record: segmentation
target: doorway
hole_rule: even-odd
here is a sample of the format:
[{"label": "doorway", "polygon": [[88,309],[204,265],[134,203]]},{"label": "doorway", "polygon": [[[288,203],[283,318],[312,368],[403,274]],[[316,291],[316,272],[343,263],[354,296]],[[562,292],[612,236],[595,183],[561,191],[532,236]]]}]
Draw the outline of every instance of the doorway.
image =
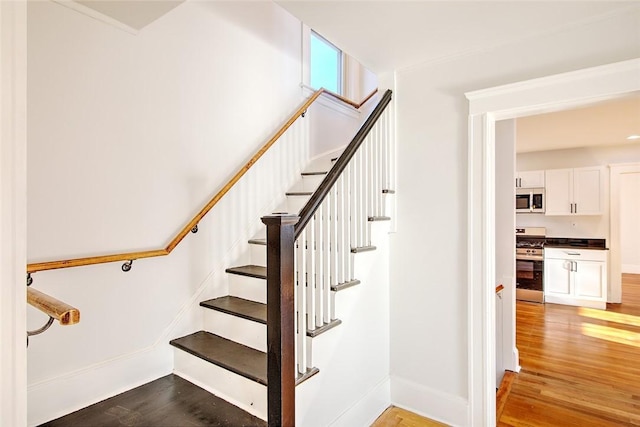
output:
[{"label": "doorway", "polygon": [[[633,249],[640,252],[640,248],[637,244],[633,245],[633,234],[637,237],[640,232],[637,228],[637,221],[632,221],[634,212],[640,208],[636,202],[640,198],[640,194],[634,195],[629,193],[640,191],[637,183],[640,179],[640,163],[612,165],[610,173],[610,214],[612,219],[610,232],[611,240],[611,251],[610,255],[611,269],[611,277],[609,290],[612,302],[622,302],[622,282],[623,262],[627,271],[640,273],[640,270],[636,271],[636,263],[640,264],[640,253],[634,253]],[[626,235],[627,240],[622,237],[623,230]],[[627,245],[627,242],[632,243],[627,247],[622,247]],[[630,199],[635,196],[635,200]]]},{"label": "doorway", "polygon": [[[495,120],[514,118],[538,113],[556,111],[620,96],[640,89],[640,82],[637,78],[640,67],[640,59],[636,59],[588,69],[466,94],[469,101],[468,190],[468,254],[469,258],[468,275],[469,315],[469,383],[470,423],[480,425],[495,425],[495,277]],[[505,321],[503,335],[506,344],[515,347],[515,317],[509,322]]]}]

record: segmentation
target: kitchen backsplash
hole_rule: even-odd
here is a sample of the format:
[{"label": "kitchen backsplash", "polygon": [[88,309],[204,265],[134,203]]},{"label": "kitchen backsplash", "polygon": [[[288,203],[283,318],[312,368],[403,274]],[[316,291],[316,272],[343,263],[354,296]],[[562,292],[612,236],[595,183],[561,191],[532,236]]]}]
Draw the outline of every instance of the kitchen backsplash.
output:
[{"label": "kitchen backsplash", "polygon": [[608,215],[582,216],[546,216],[543,214],[531,214],[521,213],[516,215],[516,226],[520,228],[525,227],[545,227],[547,236],[556,237],[597,238],[601,238],[608,239],[609,232]]}]

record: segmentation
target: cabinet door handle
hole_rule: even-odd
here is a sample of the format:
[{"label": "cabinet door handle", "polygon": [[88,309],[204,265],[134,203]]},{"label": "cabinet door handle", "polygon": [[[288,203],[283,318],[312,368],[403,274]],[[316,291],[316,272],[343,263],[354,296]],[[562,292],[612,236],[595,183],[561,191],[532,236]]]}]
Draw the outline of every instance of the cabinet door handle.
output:
[{"label": "cabinet door handle", "polygon": [[572,252],[566,252],[567,255],[578,256],[582,255],[580,253]]},{"label": "cabinet door handle", "polygon": [[571,203],[570,206],[570,213],[573,213],[573,203]]},{"label": "cabinet door handle", "polygon": [[577,203],[575,203],[574,206],[574,213],[577,213]]},{"label": "cabinet door handle", "polygon": [[573,263],[574,265],[574,270],[572,271],[577,272],[577,262],[574,261]]}]

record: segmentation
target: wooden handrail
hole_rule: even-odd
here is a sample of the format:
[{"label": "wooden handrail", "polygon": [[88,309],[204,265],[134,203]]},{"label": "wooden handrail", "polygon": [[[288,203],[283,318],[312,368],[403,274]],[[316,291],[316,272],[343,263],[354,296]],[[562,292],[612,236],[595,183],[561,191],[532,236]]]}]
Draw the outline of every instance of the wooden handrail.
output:
[{"label": "wooden handrail", "polygon": [[120,253],[107,255],[60,260],[27,264],[27,273],[33,273],[39,271],[58,269],[82,266],[163,256],[170,254],[183,239],[259,159],[291,126],[311,105],[320,95],[325,94],[333,97],[355,108],[360,108],[377,93],[378,89],[373,90],[361,103],[355,103],[340,95],[322,88],[312,94],[296,111],[287,121],[255,154],[212,198],[184,227],[165,248],[160,249],[136,252]]},{"label": "wooden handrail", "polygon": [[80,320],[80,311],[77,309],[42,292],[28,286],[27,291],[27,302],[31,305],[58,321],[62,325],[70,325],[77,324]]}]

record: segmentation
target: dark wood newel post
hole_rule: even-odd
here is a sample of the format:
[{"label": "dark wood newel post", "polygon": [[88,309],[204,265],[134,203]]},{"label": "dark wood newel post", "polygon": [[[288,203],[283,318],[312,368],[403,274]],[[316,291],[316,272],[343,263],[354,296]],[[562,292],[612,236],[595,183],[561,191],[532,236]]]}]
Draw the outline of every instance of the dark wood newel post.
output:
[{"label": "dark wood newel post", "polygon": [[297,215],[276,214],[261,218],[267,228],[267,354],[268,406],[268,425],[272,427],[281,426],[286,427],[295,426],[295,320],[294,291],[294,227],[299,218]]}]

